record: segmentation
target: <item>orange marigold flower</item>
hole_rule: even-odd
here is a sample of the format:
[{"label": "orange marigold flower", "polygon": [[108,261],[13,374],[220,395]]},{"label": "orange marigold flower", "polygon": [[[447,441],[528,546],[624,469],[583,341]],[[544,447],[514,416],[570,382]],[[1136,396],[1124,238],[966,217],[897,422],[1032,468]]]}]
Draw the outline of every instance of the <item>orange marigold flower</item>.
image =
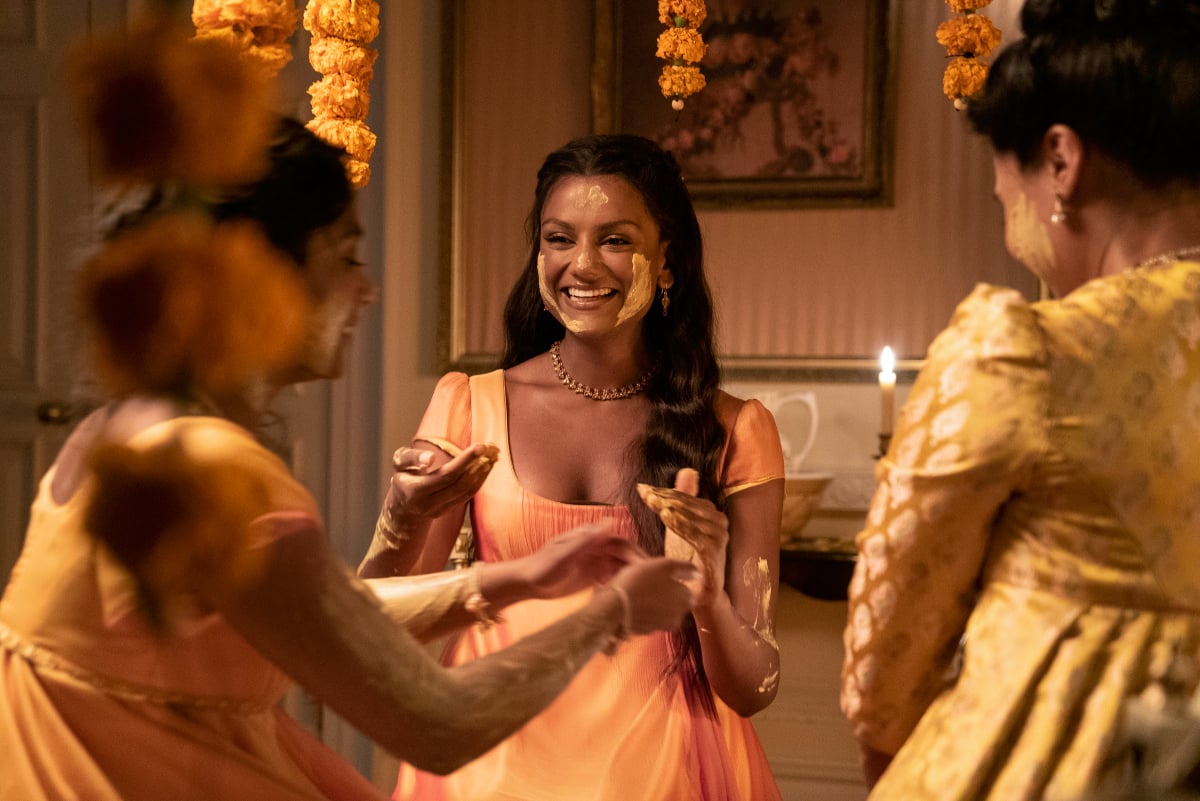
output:
[{"label": "orange marigold flower", "polygon": [[339,119],[331,117],[320,117],[307,122],[306,127],[319,137],[332,144],[345,150],[353,158],[362,161],[369,161],[377,140],[376,135],[370,131],[366,124],[359,120]]},{"label": "orange marigold flower", "polygon": [[302,342],[309,305],[296,265],[268,242],[258,225],[243,221],[213,225],[206,216],[194,213],[176,213],[158,217],[116,236],[85,264],[79,281],[79,301],[100,377],[116,393],[185,393],[197,387],[210,395],[223,395],[285,365]]},{"label": "orange marigold flower", "polygon": [[696,66],[687,66],[665,65],[658,80],[662,94],[668,98],[680,98],[689,96],[703,89],[706,84],[705,77]]},{"label": "orange marigold flower", "polygon": [[703,0],[658,0],[659,20],[666,25],[676,26],[679,19],[683,19],[687,27],[698,28],[703,22],[708,14]]},{"label": "orange marigold flower", "polygon": [[960,13],[977,10],[985,7],[990,4],[992,0],[945,0],[951,11],[955,13]]},{"label": "orange marigold flower", "polygon": [[320,35],[314,35],[309,48],[309,62],[314,70],[324,75],[335,73],[344,73],[354,77],[364,83],[369,83],[373,77],[373,68],[378,55],[377,50],[360,46],[340,38]]},{"label": "orange marigold flower", "polygon": [[237,587],[253,580],[265,564],[263,549],[251,547],[252,522],[271,510],[271,492],[254,468],[228,458],[225,441],[213,437],[211,429],[183,427],[175,436],[135,447],[108,442],[97,444],[88,459],[97,486],[85,511],[85,526],[133,577],[141,609],[154,629],[168,632],[179,613],[193,603],[200,579]]},{"label": "orange marigold flower", "polygon": [[304,11],[303,20],[304,26],[310,33],[336,37],[362,44],[368,44],[377,37],[379,30],[379,4],[373,0],[310,0]]},{"label": "orange marigold flower", "polygon": [[101,181],[158,183],[169,180],[196,183],[238,183],[251,180],[260,173],[273,124],[270,87],[261,74],[243,62],[236,50],[215,40],[189,40],[182,31],[165,24],[152,24],[124,34],[95,41],[73,56],[70,75],[87,133],[93,139],[99,156],[97,166]]},{"label": "orange marigold flower", "polygon": [[333,73],[325,76],[322,80],[310,85],[307,91],[311,98],[311,109],[314,117],[328,117],[348,119],[365,119],[370,105],[370,96],[367,85],[354,77],[343,73]]},{"label": "orange marigold flower", "polygon": [[658,36],[656,57],[672,60],[679,59],[686,62],[697,63],[701,61],[706,53],[707,47],[698,31],[689,27],[670,27]]},{"label": "orange marigold flower", "polygon": [[943,78],[943,90],[945,95],[951,99],[971,97],[979,93],[983,88],[986,81],[988,70],[987,65],[973,58],[953,58],[946,68]]},{"label": "orange marigold flower", "polygon": [[936,32],[937,41],[944,46],[951,56],[967,56],[982,57],[992,52],[1001,40],[1001,33],[988,17],[976,14],[955,17],[940,24]]}]

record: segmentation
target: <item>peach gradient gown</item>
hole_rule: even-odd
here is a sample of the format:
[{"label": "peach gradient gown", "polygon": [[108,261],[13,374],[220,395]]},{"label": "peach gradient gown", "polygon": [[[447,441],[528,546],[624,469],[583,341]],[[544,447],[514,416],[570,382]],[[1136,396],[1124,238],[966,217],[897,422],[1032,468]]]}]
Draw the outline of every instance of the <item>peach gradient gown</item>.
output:
[{"label": "peach gradient gown", "polygon": [[[0,799],[18,801],[188,801],[316,801],[320,799],[364,801],[387,798],[276,706],[291,682],[215,613],[195,608],[174,619],[175,637],[158,638],[144,626],[129,577],[81,526],[91,484],[87,482],[64,504],[51,497],[52,468],[41,481],[23,551],[0,604]],[[281,511],[255,521],[245,545],[248,549],[281,532],[289,519],[317,517],[312,496],[291,477],[285,465],[238,426],[216,418],[191,417],[161,423],[136,435],[130,445],[147,447],[179,434],[204,440],[207,450],[262,475],[271,489],[271,507]]]},{"label": "peach gradient gown", "polygon": [[1187,701],[1200,659],[1200,263],[1182,262],[1093,280],[1061,299],[1030,304],[1014,291],[981,285],[959,306],[947,330],[936,339],[902,413],[888,456],[877,467],[879,483],[859,545],[860,557],[851,587],[841,702],[859,737],[875,748],[897,755],[870,797],[874,801],[1004,801],[1101,798],[1128,780],[1129,750],[1121,745],[1122,704],[1136,696]]},{"label": "peach gradient gown", "polygon": [[[731,711],[706,688],[695,687],[677,675],[663,676],[670,659],[667,636],[659,634],[627,640],[612,656],[597,654],[548,709],[500,745],[445,779],[402,765],[394,798],[416,801],[515,799],[549,801],[771,801],[780,795],[751,722]],[[516,477],[508,452],[507,409],[502,370],[470,378],[461,373],[450,373],[439,382],[417,435],[448,440],[461,447],[483,440],[500,446],[500,458],[473,502],[471,517],[480,560],[496,562],[528,554],[567,529],[587,522],[613,520],[626,537],[636,537],[627,507],[556,502],[527,492]],[[780,440],[771,414],[757,401],[742,402],[721,392],[717,410],[728,432],[720,484],[728,495],[784,475]],[[548,625],[587,600],[587,593],[564,599],[527,601],[505,609],[502,622],[486,632],[477,625],[447,649],[446,662],[456,665],[494,651]],[[702,691],[714,699],[717,717],[708,718],[698,698]]]}]

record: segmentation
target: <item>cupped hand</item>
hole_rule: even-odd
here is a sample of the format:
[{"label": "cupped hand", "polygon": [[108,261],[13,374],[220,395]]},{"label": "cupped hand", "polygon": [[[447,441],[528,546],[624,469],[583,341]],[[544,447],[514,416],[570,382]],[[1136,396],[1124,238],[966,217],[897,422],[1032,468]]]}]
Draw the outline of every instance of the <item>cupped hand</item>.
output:
[{"label": "cupped hand", "polygon": [[697,567],[698,577],[693,587],[697,606],[703,607],[712,604],[723,590],[729,534],[727,517],[708,500],[696,497],[699,490],[699,474],[694,469],[684,468],[677,472],[674,489],[659,488],[644,484],[637,485],[640,497],[659,517],[665,527],[664,553],[669,557],[688,561]]},{"label": "cupped hand", "polygon": [[687,583],[695,578],[695,568],[688,562],[662,557],[651,557],[632,563],[619,571],[608,585],[621,589],[628,603],[627,635],[677,629],[693,604],[693,594]]},{"label": "cupped hand", "polygon": [[626,565],[646,559],[646,555],[637,545],[617,535],[614,523],[592,523],[580,526],[560,535],[534,553],[520,559],[521,569],[533,597],[544,598],[560,597],[607,581]]},{"label": "cupped hand", "polygon": [[401,447],[393,455],[393,471],[386,499],[387,508],[394,519],[399,520],[436,517],[473,496],[487,477],[498,456],[498,448],[492,444],[482,443],[472,445],[443,464],[436,466],[434,452],[418,448]]}]

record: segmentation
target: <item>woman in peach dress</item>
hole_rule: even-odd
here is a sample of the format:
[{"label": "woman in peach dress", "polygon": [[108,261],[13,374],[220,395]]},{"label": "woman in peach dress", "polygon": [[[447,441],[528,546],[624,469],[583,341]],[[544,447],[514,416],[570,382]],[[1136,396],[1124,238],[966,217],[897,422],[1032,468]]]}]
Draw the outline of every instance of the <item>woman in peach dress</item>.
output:
[{"label": "woman in peach dress", "polygon": [[[79,425],[40,484],[24,546],[0,606],[0,799],[90,801],[380,799],[384,795],[284,713],[277,704],[293,681],[396,755],[442,773],[487,750],[548,704],[591,655],[625,636],[679,625],[691,595],[676,579],[694,572],[684,563],[645,557],[601,526],[574,532],[511,568],[499,565],[418,581],[362,582],[335,556],[311,496],[251,433],[265,393],[292,382],[337,376],[359,312],[375,294],[355,254],[362,235],[342,151],[317,139],[298,122],[283,121],[270,144],[266,173],[247,184],[195,193],[166,185],[83,267],[80,296],[103,376],[118,397]],[[208,64],[191,79],[219,76],[230,108],[238,108],[239,71],[215,45],[189,42],[160,29],[121,43],[95,64],[110,79],[97,89],[95,110],[121,137],[112,148],[169,134],[162,122],[181,118],[160,106],[117,117],[107,112],[134,88],[152,86],[170,99],[162,64]],[[461,626],[519,597],[554,597],[611,578],[566,619],[491,659],[454,669],[439,667],[414,638]],[[143,168],[170,178],[187,162],[169,138],[162,149],[141,149],[115,171]],[[207,117],[222,134],[269,133],[271,114],[246,103],[251,119]],[[207,155],[227,139],[207,129],[177,132]],[[260,170],[260,151],[250,149],[252,171]]]},{"label": "woman in peach dress", "polygon": [[[640,136],[601,136],[575,140],[547,157],[538,177],[529,260],[506,306],[507,346],[502,369],[481,375],[448,374],[440,381],[410,449],[402,449],[377,535],[359,573],[375,576],[442,570],[468,508],[461,502],[432,508],[426,501],[455,480],[462,460],[483,449],[494,456],[490,473],[468,506],[478,557],[486,564],[502,564],[539,549],[560,528],[603,521],[650,552],[686,555],[701,567],[701,600],[684,635],[634,638],[613,652],[595,656],[560,698],[507,742],[443,779],[406,764],[400,771],[396,799],[555,799],[559,801],[769,800],[780,795],[749,717],[773,701],[779,681],[778,651],[773,634],[783,470],[781,445],[772,416],[759,402],[738,399],[718,389],[711,300],[702,270],[701,235],[687,189],[671,156]],[[451,644],[448,664],[469,664],[560,620],[584,601],[583,597],[514,604],[491,629],[475,628]]]}]

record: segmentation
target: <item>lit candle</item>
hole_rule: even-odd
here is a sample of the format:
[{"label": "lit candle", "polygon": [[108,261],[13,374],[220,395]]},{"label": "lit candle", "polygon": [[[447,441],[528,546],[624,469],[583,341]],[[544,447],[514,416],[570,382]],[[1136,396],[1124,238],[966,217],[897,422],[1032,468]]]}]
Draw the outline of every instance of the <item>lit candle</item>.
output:
[{"label": "lit candle", "polygon": [[892,349],[885,346],[880,357],[880,370],[878,378],[881,391],[881,434],[890,435],[893,430],[894,406],[894,394],[896,379],[896,375],[894,371],[895,359]]}]

